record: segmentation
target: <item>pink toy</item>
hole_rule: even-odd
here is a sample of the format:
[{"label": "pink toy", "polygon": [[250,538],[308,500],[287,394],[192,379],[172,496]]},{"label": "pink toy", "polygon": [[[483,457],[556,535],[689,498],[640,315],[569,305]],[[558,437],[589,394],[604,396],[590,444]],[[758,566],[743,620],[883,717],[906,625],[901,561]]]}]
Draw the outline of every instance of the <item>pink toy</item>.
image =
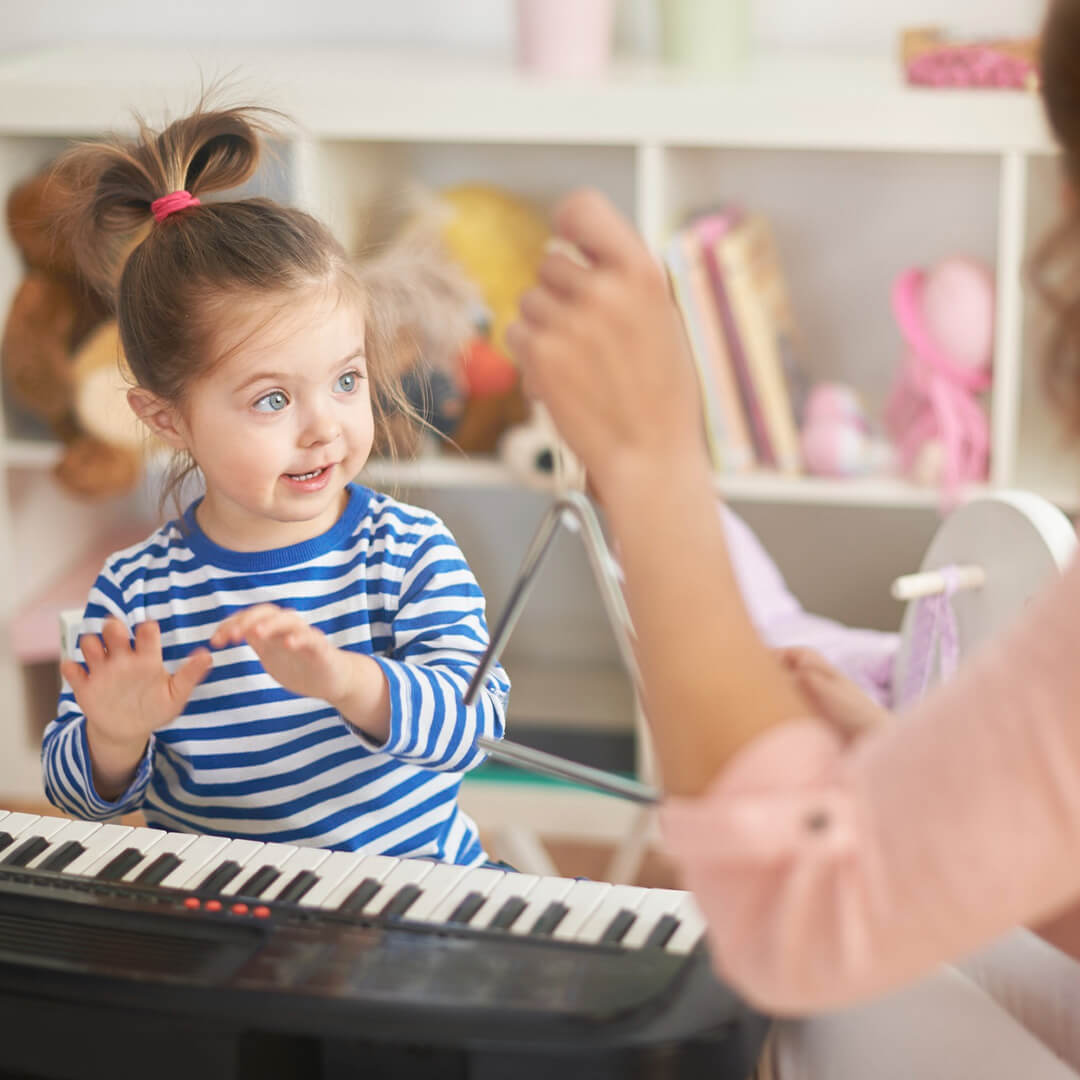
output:
[{"label": "pink toy", "polygon": [[816,475],[836,477],[847,477],[882,471],[889,466],[890,448],[873,437],[865,411],[856,391],[848,385],[840,383],[821,383],[812,388],[806,402],[800,439],[803,462],[808,471]]},{"label": "pink toy", "polygon": [[958,257],[942,260],[927,273],[915,268],[904,273],[894,283],[891,305],[907,347],[902,367],[892,387],[885,409],[885,425],[897,448],[900,471],[918,482],[940,485],[947,500],[952,501],[959,486],[986,480],[989,457],[989,434],[987,418],[976,396],[990,386],[994,323],[994,283],[990,271],[977,260]]},{"label": "pink toy", "polygon": [[930,87],[995,88],[1036,90],[1039,85],[1036,61],[1038,45],[1034,37],[1008,40],[957,40],[935,27],[904,31],[901,40],[902,59],[908,83]]}]

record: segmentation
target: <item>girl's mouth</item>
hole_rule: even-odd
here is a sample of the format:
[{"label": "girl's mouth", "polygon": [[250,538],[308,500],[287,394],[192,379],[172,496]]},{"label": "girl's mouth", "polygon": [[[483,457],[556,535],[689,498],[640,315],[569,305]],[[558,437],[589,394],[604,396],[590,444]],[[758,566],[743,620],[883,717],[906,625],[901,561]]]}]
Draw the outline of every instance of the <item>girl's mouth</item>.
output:
[{"label": "girl's mouth", "polygon": [[295,490],[308,493],[314,493],[323,490],[329,482],[334,465],[332,464],[308,472],[296,474],[284,474],[284,479]]},{"label": "girl's mouth", "polygon": [[330,466],[326,466],[319,469],[300,474],[285,474],[291,479],[300,482],[310,481],[320,476],[328,470]]}]

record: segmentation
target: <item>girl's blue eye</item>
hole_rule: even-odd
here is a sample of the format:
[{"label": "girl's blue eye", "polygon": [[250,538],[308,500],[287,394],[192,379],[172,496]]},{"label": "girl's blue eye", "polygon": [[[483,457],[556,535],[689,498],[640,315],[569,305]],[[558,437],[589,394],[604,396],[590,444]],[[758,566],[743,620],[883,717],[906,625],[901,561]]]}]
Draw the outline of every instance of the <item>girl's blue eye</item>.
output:
[{"label": "girl's blue eye", "polygon": [[254,406],[255,410],[267,412],[272,411],[280,411],[286,407],[288,403],[288,399],[286,394],[278,389],[269,393],[257,401]]},{"label": "girl's blue eye", "polygon": [[345,393],[351,393],[356,390],[360,377],[359,373],[354,370],[342,374],[337,381],[337,389]]}]

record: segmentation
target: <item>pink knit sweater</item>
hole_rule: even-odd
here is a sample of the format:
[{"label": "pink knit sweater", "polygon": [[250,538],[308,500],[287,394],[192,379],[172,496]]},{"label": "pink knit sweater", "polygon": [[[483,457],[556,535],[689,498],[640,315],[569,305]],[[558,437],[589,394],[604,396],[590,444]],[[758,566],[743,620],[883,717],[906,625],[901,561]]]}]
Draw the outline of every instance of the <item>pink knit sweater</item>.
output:
[{"label": "pink knit sweater", "polygon": [[975,948],[1011,927],[1062,912],[1080,898],[1080,563],[1076,563],[1038,598],[1013,629],[975,654],[958,675],[888,725],[850,744],[822,721],[807,717],[772,729],[744,747],[701,798],[670,799],[660,814],[665,841],[706,916],[715,964],[722,975],[753,1002],[774,1013],[798,1014],[837,1006],[892,988]]}]

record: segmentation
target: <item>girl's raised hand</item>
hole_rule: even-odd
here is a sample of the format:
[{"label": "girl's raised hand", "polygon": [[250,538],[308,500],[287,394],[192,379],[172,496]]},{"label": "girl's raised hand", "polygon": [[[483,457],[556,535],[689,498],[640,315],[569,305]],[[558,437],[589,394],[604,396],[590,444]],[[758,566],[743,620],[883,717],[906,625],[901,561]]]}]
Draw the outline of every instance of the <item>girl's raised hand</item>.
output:
[{"label": "girl's raised hand", "polygon": [[641,472],[635,466],[679,468],[687,461],[699,466],[706,461],[697,383],[678,312],[671,297],[665,273],[636,232],[602,194],[585,189],[569,196],[554,210],[555,235],[582,254],[584,262],[558,250],[549,251],[539,269],[538,284],[522,297],[519,319],[508,330],[507,340],[522,369],[525,388],[547,406],[562,436],[581,459],[602,500],[619,474]]},{"label": "girl's raised hand", "polygon": [[319,630],[309,625],[299,612],[271,604],[259,604],[228,617],[218,627],[209,641],[212,648],[221,648],[246,642],[255,651],[267,672],[282,686],[298,695],[318,698],[333,702],[343,696],[348,686],[349,671],[345,655]]},{"label": "girl's raised hand", "polygon": [[132,643],[127,626],[118,618],[106,618],[101,635],[84,634],[79,639],[86,666],[70,659],[62,662],[60,668],[86,718],[88,739],[97,777],[107,778],[105,788],[124,787],[123,777],[129,775],[137,763],[152,732],[171,722],[182,712],[194,688],[203,680],[214,664],[207,649],[196,649],[172,675],[164,666],[159,625],[152,621],[137,625]]}]

